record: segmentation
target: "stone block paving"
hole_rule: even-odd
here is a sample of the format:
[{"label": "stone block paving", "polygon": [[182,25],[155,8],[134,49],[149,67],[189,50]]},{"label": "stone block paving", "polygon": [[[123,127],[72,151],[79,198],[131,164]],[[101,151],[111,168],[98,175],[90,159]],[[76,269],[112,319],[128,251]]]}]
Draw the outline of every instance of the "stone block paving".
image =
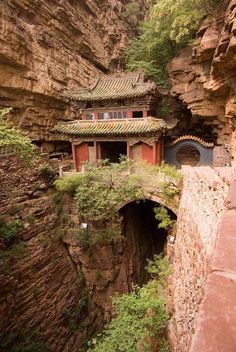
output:
[{"label": "stone block paving", "polygon": [[[189,352],[236,352],[236,174],[235,171],[231,177],[229,192],[226,202],[226,209],[223,213],[217,237],[216,245],[205,288],[204,297],[201,304],[197,320],[197,324],[191,347]],[[228,179],[226,170],[220,171],[225,174]]]}]

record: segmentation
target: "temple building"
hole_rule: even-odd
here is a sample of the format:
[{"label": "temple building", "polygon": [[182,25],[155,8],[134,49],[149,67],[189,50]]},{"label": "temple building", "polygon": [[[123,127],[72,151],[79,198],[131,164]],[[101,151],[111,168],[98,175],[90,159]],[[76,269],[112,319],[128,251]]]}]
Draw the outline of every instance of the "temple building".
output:
[{"label": "temple building", "polygon": [[163,135],[168,127],[164,120],[156,117],[156,107],[161,98],[160,94],[155,83],[145,79],[143,75],[130,73],[119,75],[111,75],[98,78],[90,88],[68,93],[68,97],[74,101],[80,111],[81,116],[81,120],[74,121],[60,124],[55,127],[55,131],[63,134],[69,136],[72,144],[74,166],[77,171],[81,170],[83,163],[88,160],[94,162],[99,159],[108,159],[112,162],[117,162],[122,154],[134,160],[144,160],[151,164],[160,164],[163,157]]},{"label": "temple building", "polygon": [[95,162],[100,159],[107,159],[111,162],[118,162],[121,155],[137,161],[145,161],[150,164],[159,165],[163,160],[179,168],[183,165],[197,166],[202,165],[213,165],[220,166],[230,162],[230,157],[221,146],[215,146],[212,140],[204,141],[199,135],[187,134],[182,134],[179,128],[175,128],[178,123],[177,119],[164,118],[157,113],[162,105],[162,95],[154,82],[147,80],[143,74],[137,73],[116,75],[108,75],[97,78],[94,84],[87,89],[81,89],[67,93],[67,97],[74,102],[80,114],[80,119],[59,124],[54,128],[55,132],[60,134],[63,140],[71,141],[74,169],[80,171],[85,161]]}]

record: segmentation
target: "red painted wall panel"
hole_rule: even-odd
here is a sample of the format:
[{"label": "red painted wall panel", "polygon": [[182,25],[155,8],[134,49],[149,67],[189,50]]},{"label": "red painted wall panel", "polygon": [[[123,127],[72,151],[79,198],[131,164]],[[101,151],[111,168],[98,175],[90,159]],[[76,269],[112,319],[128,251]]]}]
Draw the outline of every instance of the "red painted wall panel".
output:
[{"label": "red painted wall panel", "polygon": [[88,145],[87,143],[82,143],[80,144],[75,146],[75,153],[76,165],[76,169],[77,171],[81,170],[81,163],[83,163],[85,161],[89,160],[89,156]]},{"label": "red painted wall panel", "polygon": [[153,147],[147,144],[143,143],[142,144],[142,159],[147,161],[149,164],[153,164],[154,163],[153,158]]}]

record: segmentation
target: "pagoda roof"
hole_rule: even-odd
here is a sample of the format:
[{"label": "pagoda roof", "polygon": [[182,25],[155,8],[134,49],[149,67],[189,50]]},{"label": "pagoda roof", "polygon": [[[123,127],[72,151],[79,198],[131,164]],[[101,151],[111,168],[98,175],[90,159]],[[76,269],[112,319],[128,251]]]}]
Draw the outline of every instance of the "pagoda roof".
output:
[{"label": "pagoda roof", "polygon": [[128,98],[133,98],[142,97],[152,93],[156,95],[160,95],[154,82],[149,80],[145,80],[144,75],[139,73],[128,73],[130,74],[110,75],[102,76],[97,78],[93,85],[92,85],[87,89],[82,89],[73,91],[66,93],[66,96],[77,101],[83,102],[107,100],[114,100]]},{"label": "pagoda roof", "polygon": [[116,119],[117,120],[92,120],[94,121],[86,120],[80,120],[59,124],[55,127],[53,131],[79,137],[92,137],[113,136],[117,137],[126,136],[156,136],[157,132],[164,130],[167,126],[163,119],[158,119],[149,117],[149,118]]}]

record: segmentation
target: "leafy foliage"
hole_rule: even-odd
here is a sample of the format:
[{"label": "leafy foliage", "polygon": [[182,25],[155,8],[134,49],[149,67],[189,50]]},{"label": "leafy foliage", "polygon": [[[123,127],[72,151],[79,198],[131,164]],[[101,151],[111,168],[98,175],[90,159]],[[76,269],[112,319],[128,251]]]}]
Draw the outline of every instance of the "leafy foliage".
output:
[{"label": "leafy foliage", "polygon": [[174,225],[175,221],[171,219],[171,217],[169,214],[167,209],[163,206],[158,206],[160,207],[156,207],[152,210],[154,210],[156,220],[158,220],[158,228],[168,229]]},{"label": "leafy foliage", "polygon": [[0,250],[0,259],[11,259],[16,258],[22,256],[27,253],[26,249],[27,249],[26,243],[23,241],[18,242],[20,243],[14,244],[8,249],[4,250]]},{"label": "leafy foliage", "polygon": [[13,332],[0,342],[0,352],[47,352],[47,350],[42,340],[41,334],[36,330],[34,330],[30,333],[24,333],[21,329],[21,332],[19,328],[19,330]]},{"label": "leafy foliage", "polygon": [[73,309],[68,318],[68,325],[71,331],[74,332],[77,330],[78,326],[77,322],[81,316],[83,310],[86,306],[87,305],[88,293],[86,289],[84,289],[81,293],[79,301]]},{"label": "leafy foliage", "polygon": [[[122,236],[120,223],[121,219],[117,210],[130,201],[138,201],[145,198],[145,191],[149,182],[154,188],[154,192],[163,199],[164,204],[177,203],[178,199],[174,196],[179,193],[179,182],[181,175],[172,167],[163,163],[161,166],[149,165],[146,163],[137,163],[124,157],[119,164],[110,164],[105,160],[95,165],[89,162],[85,164],[84,172],[75,174],[58,179],[55,184],[59,192],[68,192],[75,198],[78,217],[80,221],[87,224],[85,228],[75,228],[70,230],[73,238],[79,246],[86,248],[91,248],[98,243],[109,243],[120,240]],[[63,222],[62,231],[62,235],[66,225]]]},{"label": "leafy foliage", "polygon": [[152,278],[158,279],[159,288],[166,288],[168,283],[168,278],[172,273],[172,268],[167,258],[160,255],[155,254],[153,260],[147,259],[147,265],[145,269],[146,269],[149,274],[151,274]]},{"label": "leafy foliage", "polygon": [[6,223],[4,219],[1,216],[0,219],[0,238],[4,240],[4,241],[7,245],[11,243],[12,241],[13,240],[18,237],[20,228],[21,226],[20,220],[17,219],[9,223]]},{"label": "leafy foliage", "polygon": [[125,10],[122,14],[122,17],[126,19],[129,19],[130,16],[138,16],[140,13],[140,5],[136,0],[132,0],[131,2],[126,5],[126,9]]},{"label": "leafy foliage", "polygon": [[[129,294],[118,295],[113,298],[113,307],[115,316],[107,327],[102,335],[92,341],[90,352],[136,352],[137,350],[146,351],[150,351],[154,346],[158,346],[158,352],[170,351],[164,337],[168,317],[163,296],[163,285],[166,286],[167,275],[170,273],[166,267],[167,262],[161,262],[164,260],[157,256],[152,266],[155,267],[155,272],[152,270],[154,276],[158,278],[151,281],[143,287],[134,286],[132,292]],[[151,267],[151,261],[148,266]]]},{"label": "leafy foliage", "polygon": [[46,163],[41,164],[38,168],[38,172],[41,177],[42,175],[42,177],[47,179],[55,176],[55,173],[51,165]]},{"label": "leafy foliage", "polygon": [[10,109],[3,109],[5,110],[0,110],[0,148],[10,153],[14,152],[17,156],[26,161],[28,161],[30,156],[32,156],[33,150],[33,144],[31,142],[31,140],[20,131],[15,128],[8,120],[7,122],[6,116],[10,111]]},{"label": "leafy foliage", "polygon": [[163,84],[167,80],[166,66],[170,59],[176,54],[179,49],[184,47],[190,43],[194,36],[202,18],[206,15],[212,15],[221,2],[220,0],[153,0],[150,10],[148,20],[142,23],[139,28],[140,32],[139,37],[135,39],[127,49],[125,54],[127,63],[127,70],[141,69],[158,83]]},{"label": "leafy foliage", "polygon": [[81,220],[86,222],[93,221],[107,221],[117,217],[117,205],[122,204],[131,199],[134,200],[134,199],[138,200],[143,198],[143,193],[141,185],[141,179],[136,175],[130,175],[127,177],[128,168],[127,161],[123,161],[119,164],[108,164],[105,160],[99,164],[95,165],[89,162],[85,164],[85,172],[65,178],[57,180],[55,184],[60,191],[64,191],[75,192],[75,197],[78,215]]}]

